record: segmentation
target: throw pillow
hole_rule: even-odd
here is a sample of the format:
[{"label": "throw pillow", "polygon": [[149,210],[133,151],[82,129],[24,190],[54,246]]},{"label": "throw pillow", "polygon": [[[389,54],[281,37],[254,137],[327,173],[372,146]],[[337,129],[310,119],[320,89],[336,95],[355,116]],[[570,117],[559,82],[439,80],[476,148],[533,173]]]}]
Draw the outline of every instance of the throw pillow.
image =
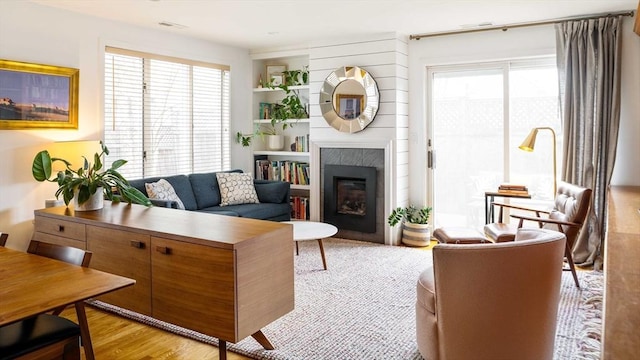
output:
[{"label": "throw pillow", "polygon": [[220,191],[221,199],[220,206],[237,205],[251,203],[259,203],[253,182],[252,173],[216,173],[216,175]]},{"label": "throw pillow", "polygon": [[166,179],[161,179],[154,183],[145,183],[145,188],[148,195],[150,199],[176,201],[178,208],[184,210],[185,206],[177,195],[174,189],[170,183]]}]

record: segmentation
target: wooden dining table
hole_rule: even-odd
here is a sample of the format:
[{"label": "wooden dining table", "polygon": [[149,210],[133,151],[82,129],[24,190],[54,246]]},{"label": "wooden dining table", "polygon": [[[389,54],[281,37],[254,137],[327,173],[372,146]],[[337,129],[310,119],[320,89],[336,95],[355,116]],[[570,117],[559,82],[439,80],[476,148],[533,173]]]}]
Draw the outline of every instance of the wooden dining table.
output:
[{"label": "wooden dining table", "polygon": [[136,284],[135,280],[89,268],[73,265],[60,261],[3,247],[0,248],[0,326],[8,324],[64,306],[73,304],[76,310],[81,333],[82,342],[87,360],[95,360],[84,305],[84,300]]}]

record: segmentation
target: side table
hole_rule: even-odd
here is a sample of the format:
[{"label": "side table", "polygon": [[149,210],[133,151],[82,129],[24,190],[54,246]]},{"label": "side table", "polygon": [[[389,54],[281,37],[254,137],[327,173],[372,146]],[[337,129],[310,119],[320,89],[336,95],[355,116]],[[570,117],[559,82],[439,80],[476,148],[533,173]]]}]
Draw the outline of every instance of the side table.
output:
[{"label": "side table", "polygon": [[293,225],[293,239],[296,244],[296,256],[298,253],[298,241],[318,240],[324,270],[327,270],[326,260],[323,246],[322,239],[330,237],[336,234],[338,230],[334,225],[319,222],[309,221],[285,221],[281,223],[285,223]]},{"label": "side table", "polygon": [[532,199],[530,194],[523,195],[525,194],[514,194],[510,193],[498,192],[488,191],[490,192],[485,192],[485,224],[494,223],[494,209],[492,205],[491,205],[494,201],[495,197],[512,198]]}]

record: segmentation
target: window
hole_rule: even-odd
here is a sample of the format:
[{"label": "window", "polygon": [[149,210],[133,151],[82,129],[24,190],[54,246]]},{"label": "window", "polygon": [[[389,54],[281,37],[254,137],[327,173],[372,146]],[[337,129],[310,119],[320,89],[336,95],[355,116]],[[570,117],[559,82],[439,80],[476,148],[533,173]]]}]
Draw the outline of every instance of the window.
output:
[{"label": "window", "polygon": [[[533,127],[550,126],[557,132],[557,148],[562,150],[561,123],[559,114],[557,73],[554,58],[434,67],[428,70],[430,114],[429,134],[431,149],[435,152],[436,164],[430,175],[430,198],[433,204],[436,226],[464,226],[481,228],[484,223],[484,191],[497,191],[498,186],[505,181],[527,185],[533,200],[527,200],[528,206],[547,207],[553,199],[552,139],[549,132],[538,133],[535,152],[529,153],[517,149]],[[561,156],[558,150],[558,164],[560,168]],[[502,202],[507,199],[497,199]]]},{"label": "window", "polygon": [[104,137],[110,153],[105,160],[108,165],[119,158],[129,161],[120,171],[125,178],[137,178],[224,170],[230,168],[230,139],[227,132],[229,125],[229,83],[230,67],[165,57],[108,47],[105,53],[105,120]]}]

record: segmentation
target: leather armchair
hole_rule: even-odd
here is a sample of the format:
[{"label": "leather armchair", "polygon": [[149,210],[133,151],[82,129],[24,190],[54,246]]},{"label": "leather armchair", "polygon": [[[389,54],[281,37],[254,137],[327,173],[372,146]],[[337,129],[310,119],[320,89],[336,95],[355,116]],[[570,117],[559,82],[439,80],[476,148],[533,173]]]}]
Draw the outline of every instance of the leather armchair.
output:
[{"label": "leather armchair", "polygon": [[553,359],[557,312],[559,299],[565,239],[564,233],[542,229],[519,229],[514,242],[482,244],[437,244],[433,250],[433,266],[421,273],[417,283],[416,324],[418,350],[425,359],[536,359]]},{"label": "leather armchair", "polygon": [[[565,270],[571,271],[576,285],[580,288],[572,257],[572,249],[581,228],[587,217],[593,190],[561,181],[558,185],[553,210],[545,211],[499,203],[491,204],[499,207],[498,222],[485,225],[484,230],[486,236],[494,242],[512,241],[518,228],[524,227],[524,221],[535,222],[538,227],[558,231],[564,233],[566,237],[566,244],[565,255],[569,266]],[[509,215],[519,220],[517,227],[502,222],[503,208],[509,208],[519,210],[527,215],[513,214]]]}]

